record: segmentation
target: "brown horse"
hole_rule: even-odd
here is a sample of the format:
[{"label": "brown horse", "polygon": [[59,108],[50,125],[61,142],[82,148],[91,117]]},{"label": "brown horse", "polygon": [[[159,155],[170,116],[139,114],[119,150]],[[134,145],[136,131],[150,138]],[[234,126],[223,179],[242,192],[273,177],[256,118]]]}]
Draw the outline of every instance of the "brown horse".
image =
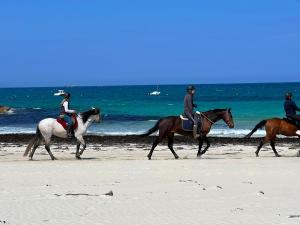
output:
[{"label": "brown horse", "polygon": [[300,138],[300,136],[296,134],[297,129],[298,130],[297,126],[289,122],[285,119],[275,118],[271,118],[273,119],[263,120],[257,124],[251,132],[247,135],[246,134],[246,138],[250,138],[254,132],[255,133],[258,129],[265,127],[266,132],[266,136],[264,138],[260,143],[255,153],[257,157],[259,156],[259,152],[265,143],[269,142],[276,157],[280,157],[280,156],[276,150],[275,146],[275,142],[277,134],[280,134],[286,136],[296,136]]},{"label": "brown horse", "polygon": [[[148,136],[153,133],[159,130],[159,136],[156,137],[154,141],[151,149],[148,155],[148,159],[151,160],[152,155],[155,148],[164,138],[168,138],[168,146],[171,151],[176,159],[180,158],[175,152],[173,148],[174,138],[174,133],[180,134],[186,136],[193,136],[193,131],[186,131],[182,129],[182,119],[177,116],[169,116],[161,119],[156,123],[154,127],[149,130],[144,134],[139,135],[143,137]],[[210,131],[213,124],[222,119],[223,119],[229,128],[233,128],[234,124],[231,112],[231,109],[217,109],[201,113],[202,129],[202,135],[198,139],[199,143],[199,147],[197,157],[199,157],[205,153],[208,149],[210,147],[210,143],[207,137],[207,135]],[[201,152],[204,140],[207,145],[205,149]]]}]

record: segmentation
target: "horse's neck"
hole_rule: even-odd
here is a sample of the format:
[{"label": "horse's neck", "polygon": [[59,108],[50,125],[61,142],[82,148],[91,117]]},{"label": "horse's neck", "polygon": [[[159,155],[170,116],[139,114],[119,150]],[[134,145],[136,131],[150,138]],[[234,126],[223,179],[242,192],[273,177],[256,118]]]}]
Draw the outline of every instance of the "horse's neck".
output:
[{"label": "horse's neck", "polygon": [[215,123],[216,122],[222,119],[222,113],[220,112],[216,113],[212,112],[205,115],[211,120],[211,121]]},{"label": "horse's neck", "polygon": [[79,124],[82,124],[80,125],[84,128],[83,129],[87,130],[90,125],[91,125],[92,121],[89,120],[89,119],[84,123],[80,115],[77,116],[77,122],[78,120]]}]

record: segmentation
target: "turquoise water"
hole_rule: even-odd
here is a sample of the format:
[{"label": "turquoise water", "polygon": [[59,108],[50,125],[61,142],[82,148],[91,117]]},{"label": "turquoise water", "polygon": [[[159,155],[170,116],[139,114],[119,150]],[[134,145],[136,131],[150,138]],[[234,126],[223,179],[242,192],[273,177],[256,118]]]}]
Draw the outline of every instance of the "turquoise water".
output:
[{"label": "turquoise water", "polygon": [[[8,115],[0,115],[0,133],[14,133],[23,132],[30,133],[34,132],[37,122],[46,117],[56,117],[59,113],[59,104],[62,98],[53,95],[59,89],[64,89],[72,94],[71,108],[81,111],[86,110],[93,106],[101,108],[103,117],[103,123],[93,125],[90,130],[91,133],[104,134],[133,134],[143,132],[149,128],[161,117],[171,115],[178,115],[182,112],[183,108],[182,104],[185,93],[185,85],[164,85],[159,86],[160,96],[150,96],[149,92],[156,90],[156,86],[127,86],[105,87],[78,87],[58,88],[54,87],[44,88],[4,88],[0,89],[0,105],[6,105],[14,108]],[[197,91],[195,101],[198,105],[198,111],[204,111],[216,108],[230,108],[231,106],[236,126],[233,130],[229,130],[223,122],[216,124],[212,133],[221,136],[239,136],[247,133],[256,123],[265,118],[274,117],[284,117],[283,102],[283,97],[286,91],[290,91],[294,92],[296,103],[298,99],[300,105],[300,83],[278,83],[274,84],[238,84],[216,85],[196,85]]]}]

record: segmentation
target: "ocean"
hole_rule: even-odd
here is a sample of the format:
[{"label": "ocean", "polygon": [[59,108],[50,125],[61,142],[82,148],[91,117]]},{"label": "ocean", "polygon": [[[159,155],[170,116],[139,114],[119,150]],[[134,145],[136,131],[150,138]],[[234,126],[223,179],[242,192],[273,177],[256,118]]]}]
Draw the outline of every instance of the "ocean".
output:
[{"label": "ocean", "polygon": [[[158,87],[161,95],[152,97],[149,93],[156,90],[157,86],[115,86],[93,87],[65,87],[21,88],[0,88],[0,105],[12,106],[12,110],[7,114],[0,114],[0,133],[34,133],[38,122],[44,118],[49,117],[55,117],[59,116],[60,104],[62,97],[54,96],[54,93],[61,89],[70,92],[72,96],[71,104],[71,108],[80,111],[85,111],[92,107],[97,107],[101,108],[103,118],[103,122],[99,124],[93,124],[89,130],[89,133],[101,135],[120,135],[139,134],[151,128],[158,119],[165,116],[174,115],[180,115],[183,110],[183,98],[185,94],[186,85],[161,85]],[[214,125],[211,135],[218,136],[238,137],[247,134],[261,119],[276,117],[284,117],[283,103],[284,99],[284,94],[288,91],[293,91],[295,102],[300,101],[300,83],[264,83],[260,84],[214,84],[196,85],[197,91],[194,101],[197,103],[199,112],[217,108],[232,108],[235,125],[235,129],[230,129],[221,121]],[[263,135],[265,131],[259,131],[257,135]]]}]

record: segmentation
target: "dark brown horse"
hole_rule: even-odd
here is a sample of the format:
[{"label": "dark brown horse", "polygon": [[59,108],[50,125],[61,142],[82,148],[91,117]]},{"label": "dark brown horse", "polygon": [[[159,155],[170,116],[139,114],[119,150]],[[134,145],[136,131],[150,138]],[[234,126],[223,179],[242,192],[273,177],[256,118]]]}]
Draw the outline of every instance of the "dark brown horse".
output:
[{"label": "dark brown horse", "polygon": [[280,157],[280,156],[276,150],[275,145],[275,141],[278,134],[286,136],[296,136],[300,138],[300,136],[296,133],[298,129],[297,126],[289,122],[284,119],[276,118],[271,118],[273,119],[263,120],[257,124],[251,132],[247,135],[246,134],[246,138],[250,138],[257,130],[263,128],[264,126],[266,131],[266,135],[264,138],[260,143],[255,153],[257,157],[259,156],[259,152],[265,143],[269,142],[276,157]]},{"label": "dark brown horse", "polygon": [[[168,146],[171,151],[176,159],[180,158],[175,152],[173,148],[174,138],[174,133],[180,134],[186,136],[193,136],[193,131],[186,131],[182,129],[182,119],[178,116],[168,116],[170,117],[163,118],[158,121],[153,128],[152,128],[144,134],[140,135],[143,137],[148,136],[153,133],[159,130],[159,136],[156,137],[154,141],[151,149],[148,155],[148,159],[151,160],[152,155],[155,148],[164,138],[168,138]],[[231,112],[231,109],[217,109],[201,113],[202,125],[202,134],[200,138],[198,138],[199,143],[199,147],[197,155],[199,157],[205,153],[208,149],[210,147],[210,143],[207,137],[207,135],[210,131],[213,124],[222,119],[224,120],[228,127],[233,128],[234,124]],[[205,149],[201,152],[204,140],[207,145]]]}]

